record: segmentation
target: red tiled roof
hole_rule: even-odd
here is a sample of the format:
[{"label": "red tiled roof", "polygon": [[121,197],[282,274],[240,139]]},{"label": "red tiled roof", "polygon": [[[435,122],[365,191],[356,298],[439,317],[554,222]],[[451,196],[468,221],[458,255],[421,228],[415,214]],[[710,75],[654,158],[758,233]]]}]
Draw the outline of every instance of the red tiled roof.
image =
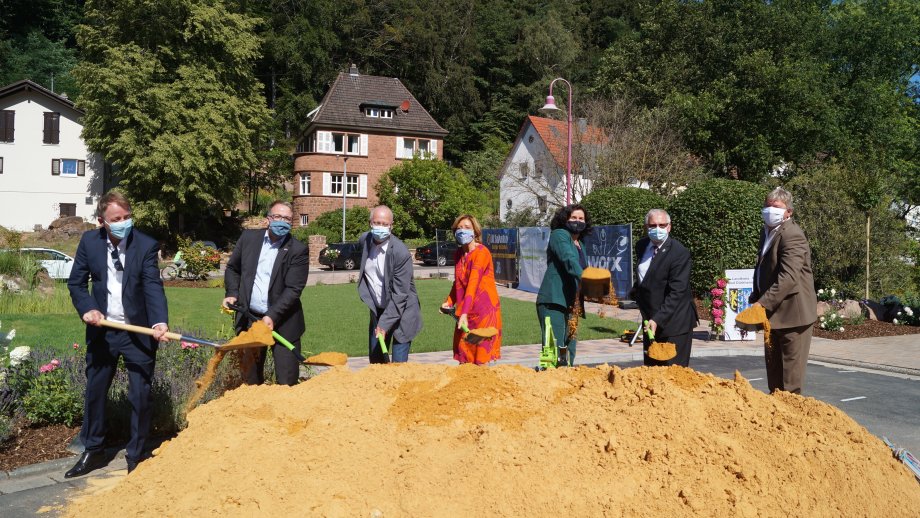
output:
[{"label": "red tiled roof", "polygon": [[[568,145],[567,136],[567,122],[558,120],[534,116],[528,116],[528,120],[540,136],[554,160],[560,167],[564,167],[566,163],[566,157]],[[599,143],[604,140],[604,133],[602,129],[590,125],[583,131],[578,131],[577,122],[573,121],[573,144],[579,143],[586,144]]]}]

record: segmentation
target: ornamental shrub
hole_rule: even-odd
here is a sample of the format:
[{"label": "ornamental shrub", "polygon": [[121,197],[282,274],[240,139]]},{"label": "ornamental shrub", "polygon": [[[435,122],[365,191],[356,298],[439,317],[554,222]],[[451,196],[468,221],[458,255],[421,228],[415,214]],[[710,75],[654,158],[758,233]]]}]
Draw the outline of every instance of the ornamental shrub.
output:
[{"label": "ornamental shrub", "polygon": [[[341,208],[323,213],[305,227],[295,228],[292,232],[294,237],[307,244],[310,235],[325,235],[327,244],[342,242],[342,213]],[[356,241],[361,234],[369,229],[370,210],[366,207],[353,207],[346,210],[346,241]]]},{"label": "ornamental shrub", "polygon": [[44,425],[63,424],[67,426],[74,426],[82,420],[83,406],[83,399],[79,391],[72,386],[65,369],[61,368],[61,362],[55,359],[43,366],[23,400],[23,407],[27,418],[35,425]]},{"label": "ornamental shrub", "polygon": [[178,238],[179,249],[182,253],[181,259],[185,262],[185,268],[194,278],[207,278],[207,274],[211,271],[219,268],[220,264],[220,255],[219,251],[212,247],[205,245],[201,241],[192,243],[188,238],[182,237]]},{"label": "ornamental shrub", "polygon": [[756,265],[758,244],[763,225],[761,214],[764,199],[769,190],[765,187],[745,181],[720,179],[710,179],[692,185],[677,196],[670,205],[669,212],[672,218],[672,235],[689,249],[693,262],[691,274],[691,286],[695,293],[701,294],[709,288],[714,279],[723,277],[725,269],[752,268]]},{"label": "ornamental shrub", "polygon": [[648,211],[654,208],[667,209],[667,199],[649,190],[633,187],[611,187],[593,191],[582,199],[581,203],[589,213],[594,225],[609,225],[632,224],[633,244],[645,235],[645,217]]}]

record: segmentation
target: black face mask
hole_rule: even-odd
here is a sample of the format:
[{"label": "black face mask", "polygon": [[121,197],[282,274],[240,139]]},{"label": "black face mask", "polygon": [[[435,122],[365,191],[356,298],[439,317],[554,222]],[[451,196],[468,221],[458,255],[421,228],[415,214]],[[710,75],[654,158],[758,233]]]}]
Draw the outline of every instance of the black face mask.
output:
[{"label": "black face mask", "polygon": [[586,223],[582,221],[571,220],[566,222],[566,227],[569,232],[573,234],[579,234],[584,231],[586,227]]}]

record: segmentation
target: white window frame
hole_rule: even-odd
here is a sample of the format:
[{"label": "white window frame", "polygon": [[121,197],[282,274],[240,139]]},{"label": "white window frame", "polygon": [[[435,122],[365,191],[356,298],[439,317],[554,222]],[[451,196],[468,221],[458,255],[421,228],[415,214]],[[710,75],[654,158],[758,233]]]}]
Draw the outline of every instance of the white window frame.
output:
[{"label": "white window frame", "polygon": [[300,217],[300,226],[307,226],[309,223],[309,215],[307,214],[301,214]]},{"label": "white window frame", "polygon": [[342,192],[342,173],[330,173],[330,177],[329,192],[332,195],[336,195],[341,196]]},{"label": "white window frame", "polygon": [[347,196],[358,197],[360,193],[360,180],[359,175],[353,174],[348,174],[346,177],[346,182]]},{"label": "white window frame", "polygon": [[[437,148],[438,144],[436,139],[431,139],[412,137],[397,137],[396,154],[396,159],[410,159],[415,156],[419,156],[424,159],[437,159]],[[426,152],[421,152],[421,146],[420,142],[426,142],[428,148]],[[409,148],[408,143],[412,144],[411,148],[412,150],[411,154],[408,153]]]},{"label": "white window frame", "polygon": [[[345,198],[367,198],[367,175],[360,173],[348,173],[345,183],[345,187],[348,191]],[[329,196],[342,197],[342,172],[323,172],[323,196]]]},{"label": "white window frame", "polygon": [[386,118],[393,119],[393,110],[388,108],[367,107],[365,110],[365,115],[370,118]]},{"label": "white window frame", "polygon": [[311,174],[305,172],[300,174],[300,195],[306,196],[310,195],[311,187]]}]

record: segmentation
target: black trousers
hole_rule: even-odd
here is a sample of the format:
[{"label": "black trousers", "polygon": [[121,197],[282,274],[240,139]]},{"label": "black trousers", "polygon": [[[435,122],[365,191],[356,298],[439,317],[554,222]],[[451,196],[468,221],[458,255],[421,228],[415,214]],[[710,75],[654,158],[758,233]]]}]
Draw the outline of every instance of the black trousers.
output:
[{"label": "black trousers", "polygon": [[669,342],[675,344],[677,353],[675,357],[670,360],[664,361],[656,360],[648,356],[648,351],[652,342],[643,332],[643,347],[644,351],[643,360],[645,366],[660,366],[679,365],[688,368],[691,354],[692,336],[692,332],[688,332],[680,335],[664,336],[666,335],[656,335],[656,341],[660,343]]},{"label": "black trousers", "polygon": [[126,448],[126,457],[133,461],[141,460],[150,428],[152,400],[151,386],[155,367],[156,346],[151,345],[151,338],[124,331],[107,329],[96,339],[87,345],[86,364],[86,374],[87,382],[84,405],[84,414],[80,437],[86,450],[94,451],[103,449],[106,431],[105,426],[105,411],[107,395],[116,371],[119,357],[123,357],[129,380],[129,400],[132,406],[130,439]]},{"label": "black trousers", "polygon": [[[274,360],[275,379],[277,384],[292,386],[298,384],[300,363],[294,354],[282,344],[276,342],[271,348]],[[264,368],[268,347],[261,347],[252,349],[242,349],[240,361],[244,383],[251,385],[261,385],[265,382]],[[299,353],[301,350],[301,341],[299,336],[297,340],[289,340]],[[252,322],[244,319],[247,330]],[[276,323],[276,328],[281,323]],[[257,317],[263,316],[256,314]]]}]

